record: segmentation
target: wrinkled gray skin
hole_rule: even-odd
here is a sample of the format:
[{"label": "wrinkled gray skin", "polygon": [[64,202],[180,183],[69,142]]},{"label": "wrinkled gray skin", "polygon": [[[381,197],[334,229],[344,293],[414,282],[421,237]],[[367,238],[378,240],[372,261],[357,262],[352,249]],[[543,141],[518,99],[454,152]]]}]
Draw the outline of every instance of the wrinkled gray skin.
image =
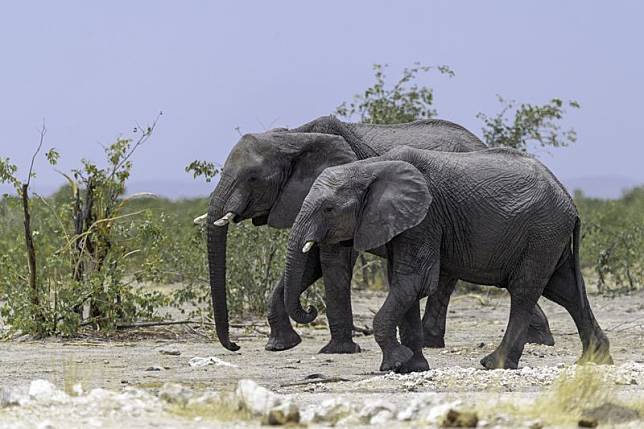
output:
[{"label": "wrinkled gray skin", "polygon": [[[428,370],[428,365],[422,353],[423,337],[419,312],[419,299],[426,295],[431,303],[437,293],[454,279],[507,288],[512,298],[509,322],[503,339],[495,351],[480,361],[485,368],[517,368],[523,349],[531,313],[538,299],[542,295],[566,308],[577,326],[583,347],[581,362],[612,363],[608,340],[593,316],[579,267],[579,218],[572,199],[552,174],[538,160],[509,149],[494,149],[465,153],[434,152],[402,147],[379,157],[326,169],[314,183],[291,230],[285,280],[285,304],[291,317],[298,322],[307,322],[315,311],[303,312],[298,301],[303,268],[301,255],[306,242],[314,242],[323,245],[350,245],[360,252],[386,245],[390,290],[385,302],[374,318],[374,336],[384,355],[380,370],[405,372]],[[396,336],[397,326],[400,330],[401,345]]]},{"label": "wrinkled gray skin", "polygon": [[[246,134],[234,147],[225,163],[219,183],[211,197],[207,219],[210,280],[217,334],[222,344],[229,350],[237,350],[238,346],[230,341],[229,335],[225,277],[227,226],[217,227],[212,223],[231,211],[235,215],[233,223],[252,218],[254,225],[268,224],[276,228],[287,228],[291,226],[313,181],[327,167],[379,155],[403,142],[418,148],[457,152],[463,152],[484,149],[485,145],[475,136],[460,126],[445,121],[431,120],[387,126],[344,123],[332,117],[322,117],[293,130],[280,129],[258,134]],[[326,353],[352,353],[361,350],[352,340],[352,321],[350,291],[352,269],[355,262],[355,252],[350,248],[333,245],[323,245],[314,249],[307,257],[300,289],[304,290],[319,278],[324,277],[327,312],[332,340],[320,351]],[[283,280],[273,290],[268,317],[271,331],[266,350],[286,350],[296,345],[302,340],[293,329],[283,304]],[[426,345],[436,347],[443,347],[446,309],[455,281],[443,289],[444,293],[426,308]],[[549,344],[553,343],[546,318],[537,305],[531,326],[531,341]]]}]

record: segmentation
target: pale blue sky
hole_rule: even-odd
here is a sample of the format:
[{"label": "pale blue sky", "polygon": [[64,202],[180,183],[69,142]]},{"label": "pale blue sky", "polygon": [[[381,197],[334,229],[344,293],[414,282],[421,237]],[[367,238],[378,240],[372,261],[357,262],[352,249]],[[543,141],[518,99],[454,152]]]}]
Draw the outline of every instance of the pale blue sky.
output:
[{"label": "pale blue sky", "polygon": [[[475,117],[476,112],[497,112],[496,94],[532,103],[542,103],[554,96],[578,99],[583,109],[570,113],[565,124],[575,126],[580,140],[575,146],[540,157],[563,179],[609,176],[606,180],[644,182],[642,135],[644,131],[642,116],[644,61],[642,54],[644,3],[637,1],[598,2],[576,1],[327,1],[318,3],[297,1],[108,1],[18,1],[0,3],[0,156],[7,156],[24,168],[37,141],[36,129],[44,117],[49,130],[45,147],[55,146],[62,153],[61,168],[77,167],[80,157],[99,159],[103,144],[164,112],[154,139],[136,155],[134,181],[158,189],[166,182],[186,183],[181,187],[187,194],[204,192],[204,185],[192,184],[183,167],[194,158],[222,161],[238,139],[237,126],[244,132],[260,131],[269,126],[295,126],[333,111],[337,105],[372,83],[372,63],[389,63],[392,78],[403,67],[419,61],[425,64],[447,64],[457,72],[454,79],[430,76],[428,81],[436,88],[436,105],[440,117],[458,122],[480,135],[480,123]],[[45,188],[62,182],[41,158],[37,183]]]}]

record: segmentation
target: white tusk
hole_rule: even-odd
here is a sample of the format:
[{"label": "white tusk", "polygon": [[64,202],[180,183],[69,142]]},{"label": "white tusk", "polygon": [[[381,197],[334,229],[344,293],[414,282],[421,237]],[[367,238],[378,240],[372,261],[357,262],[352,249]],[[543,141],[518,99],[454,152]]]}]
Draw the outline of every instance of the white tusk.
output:
[{"label": "white tusk", "polygon": [[195,218],[193,221],[194,224],[199,225],[203,225],[205,222],[207,217],[207,213]]},{"label": "white tusk", "polygon": [[315,241],[307,241],[302,249],[302,253],[308,253],[312,248],[315,244]]},{"label": "white tusk", "polygon": [[229,224],[229,222],[235,217],[235,213],[229,212],[221,218],[214,222],[214,226],[222,227]]}]

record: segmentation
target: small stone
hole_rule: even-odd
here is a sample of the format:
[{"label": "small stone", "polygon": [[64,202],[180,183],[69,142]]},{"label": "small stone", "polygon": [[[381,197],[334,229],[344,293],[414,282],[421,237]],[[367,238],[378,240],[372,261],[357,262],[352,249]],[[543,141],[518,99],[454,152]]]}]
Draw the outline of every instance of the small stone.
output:
[{"label": "small stone", "polygon": [[178,356],[182,355],[181,354],[181,351],[171,348],[161,348],[163,349],[159,349],[159,353],[163,355]]},{"label": "small stone", "polygon": [[68,398],[67,394],[59,390],[50,382],[46,380],[38,379],[32,381],[29,387],[28,394],[32,399],[40,401],[47,401],[58,402],[63,401]]},{"label": "small stone", "polygon": [[532,420],[525,422],[525,426],[529,429],[542,429],[544,426],[542,421],[538,419],[534,420]]},{"label": "small stone", "polygon": [[300,420],[300,414],[299,409],[293,401],[289,400],[285,400],[281,404],[270,409],[265,419],[265,422],[270,425],[298,424]]},{"label": "small stone", "polygon": [[475,412],[471,411],[467,411],[452,409],[450,409],[446,415],[441,423],[441,427],[452,428],[475,428],[478,423],[478,416]]},{"label": "small stone", "polygon": [[152,366],[147,368],[146,367],[145,371],[162,371],[163,369],[163,367],[157,366]]},{"label": "small stone", "polygon": [[352,414],[352,408],[349,402],[341,398],[326,399],[314,410],[310,420],[311,423],[336,423],[342,419]]},{"label": "small stone", "polygon": [[104,360],[103,363],[105,364],[109,364],[110,363],[109,360]]},{"label": "small stone", "polygon": [[212,391],[209,391],[202,394],[197,397],[193,397],[188,401],[187,405],[188,407],[195,406],[213,405],[221,403],[222,399],[220,393]]},{"label": "small stone", "polygon": [[174,383],[165,383],[159,391],[159,398],[170,404],[178,404],[184,407],[193,396],[193,391],[190,389],[180,384]]},{"label": "small stone", "polygon": [[0,388],[0,408],[11,406],[19,405],[26,399],[15,390],[11,388],[5,387],[4,386]]},{"label": "small stone", "polygon": [[239,382],[235,391],[235,397],[237,398],[240,408],[246,409],[253,414],[258,415],[267,415],[269,410],[280,405],[281,402],[279,396],[273,392],[259,385],[252,380],[246,379],[239,380]]},{"label": "small stone", "polygon": [[38,424],[37,429],[55,429],[55,426],[49,420],[45,420]]},{"label": "small stone", "polygon": [[72,386],[72,393],[76,396],[81,396],[84,392],[81,383],[77,383]]},{"label": "small stone", "polygon": [[613,403],[605,403],[598,407],[587,409],[582,412],[582,418],[598,421],[598,423],[615,425],[639,419],[640,415],[637,410]]},{"label": "small stone", "polygon": [[594,428],[598,426],[598,420],[594,418],[587,417],[583,417],[578,421],[578,425],[579,427],[590,428]]},{"label": "small stone", "polygon": [[237,368],[238,366],[213,356],[209,357],[200,357],[196,356],[189,360],[189,365],[194,368],[205,367],[209,365],[221,366]]},{"label": "small stone", "polygon": [[387,421],[392,420],[395,416],[396,410],[394,406],[383,400],[374,400],[370,401],[366,401],[363,408],[359,411],[358,417],[365,423],[373,425],[381,425]]},{"label": "small stone", "polygon": [[405,421],[416,420],[419,414],[420,413],[432,408],[436,404],[437,398],[437,394],[433,392],[431,393],[427,393],[423,395],[412,400],[408,407],[402,411],[398,412],[397,419],[401,421]]}]

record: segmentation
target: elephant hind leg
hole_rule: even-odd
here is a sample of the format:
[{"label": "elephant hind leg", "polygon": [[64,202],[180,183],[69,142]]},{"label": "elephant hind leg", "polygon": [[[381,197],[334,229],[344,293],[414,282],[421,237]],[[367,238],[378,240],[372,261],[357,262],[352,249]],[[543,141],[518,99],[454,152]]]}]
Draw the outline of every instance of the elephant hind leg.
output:
[{"label": "elephant hind leg", "polygon": [[580,292],[577,286],[574,269],[574,265],[571,253],[567,249],[564,261],[553,274],[542,294],[550,300],[564,307],[572,317],[578,330],[582,345],[583,351],[578,363],[591,362],[601,364],[612,364],[613,360],[610,354],[610,348],[608,339],[596,320],[591,308],[586,294]]},{"label": "elephant hind leg", "polygon": [[532,258],[526,257],[519,265],[508,281],[508,288],[511,298],[510,316],[506,331],[500,344],[496,350],[481,360],[481,364],[488,369],[504,368],[509,369],[516,369],[523,351],[532,314],[539,298],[545,287],[556,264],[556,260],[551,262],[550,267],[544,263],[543,258],[536,257]]}]

